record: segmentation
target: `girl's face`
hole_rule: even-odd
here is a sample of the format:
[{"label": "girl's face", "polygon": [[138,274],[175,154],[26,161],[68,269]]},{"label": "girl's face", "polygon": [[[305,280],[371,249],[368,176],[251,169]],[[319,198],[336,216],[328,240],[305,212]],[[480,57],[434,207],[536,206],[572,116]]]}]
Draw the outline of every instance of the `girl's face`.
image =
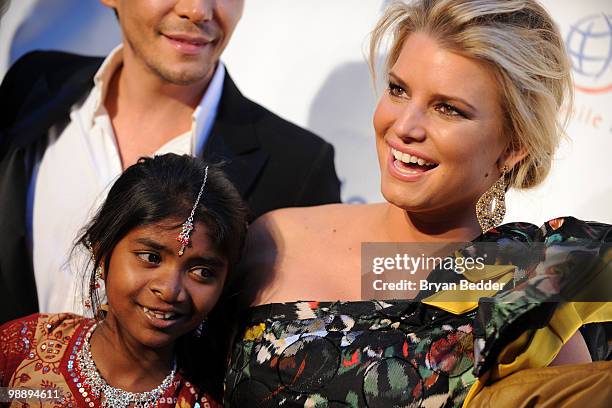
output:
[{"label": "girl's face", "polygon": [[181,222],[169,221],[163,223],[135,228],[119,241],[111,255],[109,267],[105,277],[109,310],[106,318],[121,334],[124,339],[135,346],[139,345],[155,349],[171,346],[177,338],[193,330],[204,320],[216,303],[222,291],[228,268],[227,259],[216,250],[208,236],[206,225],[197,222],[191,236],[191,243],[182,256],[178,256],[180,244],[176,239],[182,227],[173,227]]}]

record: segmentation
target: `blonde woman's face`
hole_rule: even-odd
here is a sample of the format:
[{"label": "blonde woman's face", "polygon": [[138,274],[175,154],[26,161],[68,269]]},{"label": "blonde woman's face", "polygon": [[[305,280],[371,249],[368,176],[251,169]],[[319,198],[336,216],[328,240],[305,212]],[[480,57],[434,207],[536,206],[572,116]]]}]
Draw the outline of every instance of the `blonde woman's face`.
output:
[{"label": "blonde woman's face", "polygon": [[391,203],[412,212],[443,214],[447,216],[458,213],[474,212],[474,205],[478,198],[500,175],[506,143],[503,133],[503,117],[500,101],[500,90],[491,72],[483,64],[440,47],[436,40],[424,33],[414,33],[407,38],[397,60],[388,74],[388,87],[380,99],[373,119],[381,174],[381,187],[384,197]]}]

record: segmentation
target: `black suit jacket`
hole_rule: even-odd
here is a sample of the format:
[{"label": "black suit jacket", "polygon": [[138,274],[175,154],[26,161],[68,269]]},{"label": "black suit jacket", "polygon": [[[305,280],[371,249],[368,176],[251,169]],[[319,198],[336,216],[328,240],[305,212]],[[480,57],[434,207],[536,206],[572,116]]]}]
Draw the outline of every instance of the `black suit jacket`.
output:
[{"label": "black suit jacket", "polygon": [[[45,148],[47,131],[53,124],[68,124],[70,107],[87,95],[93,86],[93,77],[104,59],[57,52],[33,52],[23,57],[11,67],[0,88],[0,323],[38,311],[38,307],[32,262],[26,243],[26,196],[34,162],[34,149]],[[224,160],[226,172],[250,207],[251,219],[276,208],[316,205],[340,201],[339,182],[335,172],[332,146],[317,136],[284,120],[243,96],[226,73],[217,115],[203,154],[208,161]]]}]

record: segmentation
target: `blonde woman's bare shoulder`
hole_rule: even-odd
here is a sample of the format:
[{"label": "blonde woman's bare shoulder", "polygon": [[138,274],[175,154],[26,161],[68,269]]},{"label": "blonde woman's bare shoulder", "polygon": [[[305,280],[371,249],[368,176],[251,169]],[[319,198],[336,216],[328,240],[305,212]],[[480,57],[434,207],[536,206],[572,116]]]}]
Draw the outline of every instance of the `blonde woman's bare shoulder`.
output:
[{"label": "blonde woman's bare shoulder", "polygon": [[[334,288],[344,287],[348,277],[352,272],[359,279],[359,246],[365,232],[369,229],[366,221],[377,207],[369,205],[353,205],[334,204],[312,207],[279,209],[268,213],[256,220],[250,228],[247,243],[248,249],[243,266],[247,277],[242,281],[247,283],[244,293],[250,293],[249,304],[257,304],[292,300],[310,297],[315,298],[325,298],[339,296]],[[323,275],[328,283],[325,290],[319,287]],[[352,298],[348,294],[341,298]]]},{"label": "blonde woman's bare shoulder", "polygon": [[297,231],[302,235],[312,233],[318,233],[344,225],[348,222],[367,218],[368,214],[372,213],[379,204],[366,204],[362,205],[348,204],[328,204],[319,206],[307,207],[299,207],[279,209],[267,213],[257,219],[253,225],[256,228],[266,227],[267,228],[273,228],[283,235],[290,235]]},{"label": "blonde woman's bare shoulder", "polygon": [[[289,208],[272,211],[257,219],[251,227],[247,241],[250,248],[250,256],[260,260],[265,256],[265,267],[284,265],[285,267],[288,260],[295,261],[299,257],[310,257],[314,254],[342,251],[346,248],[355,248],[362,241],[368,240],[367,236],[372,230],[377,218],[376,214],[380,211],[380,205],[359,205],[332,204],[312,207]],[[274,263],[268,254],[274,254]]]}]

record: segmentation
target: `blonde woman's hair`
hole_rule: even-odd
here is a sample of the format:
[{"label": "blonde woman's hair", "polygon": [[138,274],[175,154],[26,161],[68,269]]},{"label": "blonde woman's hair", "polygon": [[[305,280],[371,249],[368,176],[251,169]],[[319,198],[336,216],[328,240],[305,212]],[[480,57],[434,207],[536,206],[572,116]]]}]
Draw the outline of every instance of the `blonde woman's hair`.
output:
[{"label": "blonde woman's hair", "polygon": [[388,7],[372,32],[369,57],[371,71],[375,77],[375,61],[384,41],[390,33],[390,43],[385,65],[388,72],[398,58],[404,42],[409,35],[416,32],[423,32],[435,38],[442,47],[485,64],[491,68],[499,85],[505,119],[505,131],[512,149],[524,149],[527,153],[526,157],[512,169],[509,178],[510,185],[519,188],[533,187],[543,181],[550,169],[554,153],[563,136],[568,114],[560,121],[559,114],[564,102],[570,107],[573,99],[573,85],[571,77],[571,67],[560,32],[547,11],[534,0],[418,0],[407,3],[393,3]]}]

